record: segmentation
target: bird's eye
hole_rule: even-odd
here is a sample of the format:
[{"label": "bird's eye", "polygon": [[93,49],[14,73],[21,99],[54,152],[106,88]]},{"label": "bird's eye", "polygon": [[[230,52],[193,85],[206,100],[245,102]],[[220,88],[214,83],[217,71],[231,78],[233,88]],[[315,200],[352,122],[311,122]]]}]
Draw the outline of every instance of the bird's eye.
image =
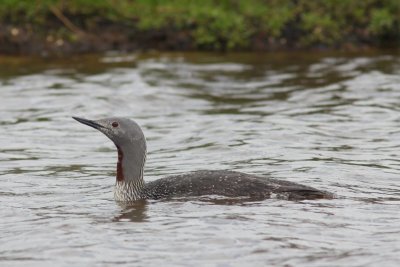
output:
[{"label": "bird's eye", "polygon": [[118,122],[113,122],[112,125],[114,128],[119,126]]}]

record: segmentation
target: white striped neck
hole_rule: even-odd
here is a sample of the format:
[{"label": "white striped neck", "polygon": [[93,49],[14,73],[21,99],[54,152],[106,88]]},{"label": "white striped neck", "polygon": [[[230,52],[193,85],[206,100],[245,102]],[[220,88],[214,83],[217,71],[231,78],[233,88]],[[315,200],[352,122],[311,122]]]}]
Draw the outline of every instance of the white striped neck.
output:
[{"label": "white striped neck", "polygon": [[118,153],[118,157],[116,177],[116,181],[114,193],[114,197],[116,201],[134,201],[142,198],[142,192],[144,188],[144,181],[143,176],[144,166],[146,159],[146,143],[144,139],[140,140],[133,140],[133,142],[128,144],[123,147],[117,145]]},{"label": "white striped neck", "polygon": [[143,198],[144,181],[143,178],[141,180],[121,181],[116,181],[115,187],[114,190],[114,198],[116,201],[127,202],[135,201]]}]

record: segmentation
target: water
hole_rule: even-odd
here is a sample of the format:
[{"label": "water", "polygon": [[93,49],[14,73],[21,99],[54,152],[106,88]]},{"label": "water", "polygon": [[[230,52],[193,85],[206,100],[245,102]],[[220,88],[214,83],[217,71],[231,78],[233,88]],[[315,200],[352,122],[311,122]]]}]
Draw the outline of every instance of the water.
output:
[{"label": "water", "polygon": [[[58,60],[0,58],[0,162],[0,226],[0,266],[9,266],[268,266],[397,266],[400,261],[400,129],[400,59],[396,53],[383,52],[366,54],[237,54],[229,55],[201,54],[162,54],[89,56]],[[142,126],[147,137],[149,154],[145,171],[146,181],[198,169],[232,169],[297,182],[335,193],[338,197],[333,200],[293,202],[273,199],[259,202],[229,203],[216,199],[204,198],[188,200],[152,201],[124,208],[113,201],[114,172],[117,153],[111,142],[102,134],[71,119],[73,115],[94,119],[112,115],[121,115],[133,118]]]}]

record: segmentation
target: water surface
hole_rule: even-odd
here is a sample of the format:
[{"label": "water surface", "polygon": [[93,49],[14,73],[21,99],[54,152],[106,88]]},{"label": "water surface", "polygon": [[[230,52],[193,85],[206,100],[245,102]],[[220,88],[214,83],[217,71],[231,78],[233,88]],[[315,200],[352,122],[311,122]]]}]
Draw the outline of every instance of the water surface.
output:
[{"label": "water surface", "polygon": [[[379,52],[367,54],[196,54],[159,54],[88,56],[59,60],[15,58],[0,58],[0,200],[1,204],[0,266],[340,266],[397,266],[400,261],[400,129],[400,59],[396,53]],[[146,181],[198,169],[230,169],[297,182],[333,192],[338,198],[328,200],[293,202],[273,199],[257,202],[235,203],[206,197],[200,199],[140,202],[130,207],[123,207],[113,201],[112,189],[115,179],[116,150],[105,136],[72,120],[71,115],[95,119],[110,116],[126,116],[134,119],[142,126],[148,141],[148,153],[145,175]]]}]

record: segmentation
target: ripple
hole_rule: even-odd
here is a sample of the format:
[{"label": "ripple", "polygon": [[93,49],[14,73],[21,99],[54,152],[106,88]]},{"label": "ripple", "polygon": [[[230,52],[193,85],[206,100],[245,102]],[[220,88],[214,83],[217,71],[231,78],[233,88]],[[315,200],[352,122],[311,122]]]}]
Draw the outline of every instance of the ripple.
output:
[{"label": "ripple", "polygon": [[[28,71],[10,70],[0,74],[2,104],[0,108],[0,124],[3,130],[0,136],[0,200],[4,206],[0,212],[3,230],[0,235],[0,260],[6,265],[20,264],[50,266],[134,264],[140,266],[184,266],[188,265],[227,266],[331,266],[335,265],[356,266],[397,266],[400,253],[399,249],[400,217],[399,212],[400,138],[398,113],[400,96],[399,61],[397,55],[295,55],[241,54],[223,55],[190,53],[177,54],[89,57],[84,60],[67,59],[63,62],[34,62],[35,68],[23,62]],[[291,202],[276,200],[246,202],[209,196],[195,199],[140,202],[133,206],[120,206],[112,200],[116,152],[111,141],[92,129],[83,127],[71,119],[73,115],[94,118],[123,115],[135,119],[143,128],[147,138],[149,155],[145,171],[147,182],[168,175],[199,169],[232,169],[302,183],[333,192],[339,197],[334,200]]]}]

